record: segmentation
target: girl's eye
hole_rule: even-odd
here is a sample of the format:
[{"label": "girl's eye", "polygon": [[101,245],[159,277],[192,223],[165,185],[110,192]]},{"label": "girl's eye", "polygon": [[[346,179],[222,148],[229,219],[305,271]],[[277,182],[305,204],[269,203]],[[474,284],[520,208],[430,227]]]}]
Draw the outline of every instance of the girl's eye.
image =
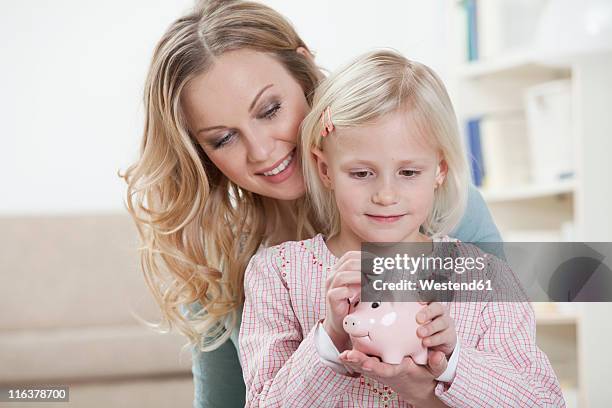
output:
[{"label": "girl's eye", "polygon": [[362,170],[358,171],[354,171],[350,172],[350,176],[357,179],[364,179],[368,177],[371,173],[371,171],[367,170]]},{"label": "girl's eye", "polygon": [[267,109],[259,118],[271,119],[275,117],[278,113],[281,107],[281,103],[275,103]]},{"label": "girl's eye", "polygon": [[419,175],[420,173],[420,171],[414,170],[401,170],[400,173],[402,176],[411,177],[411,178]]},{"label": "girl's eye", "polygon": [[224,146],[230,142],[233,138],[237,132],[233,131],[226,134],[219,139],[214,142],[213,147],[214,149],[218,149]]}]

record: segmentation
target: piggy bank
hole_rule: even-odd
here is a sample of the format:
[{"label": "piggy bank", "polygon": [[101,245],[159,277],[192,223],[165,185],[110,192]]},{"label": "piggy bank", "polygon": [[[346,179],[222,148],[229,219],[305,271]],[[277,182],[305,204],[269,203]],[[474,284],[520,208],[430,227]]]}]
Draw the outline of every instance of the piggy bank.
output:
[{"label": "piggy bank", "polygon": [[350,336],[354,349],[366,354],[380,357],[383,362],[391,364],[399,364],[405,356],[411,356],[415,363],[423,365],[427,363],[427,348],[422,345],[422,340],[416,334],[417,327],[416,316],[423,306],[417,302],[358,302],[351,313],[344,318],[343,325],[344,329]]}]

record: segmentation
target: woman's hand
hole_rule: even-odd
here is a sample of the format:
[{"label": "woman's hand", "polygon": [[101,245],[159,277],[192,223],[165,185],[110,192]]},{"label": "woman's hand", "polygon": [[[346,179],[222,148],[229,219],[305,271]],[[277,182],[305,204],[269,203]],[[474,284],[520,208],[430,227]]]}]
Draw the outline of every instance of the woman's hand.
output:
[{"label": "woman's hand", "polygon": [[435,379],[445,371],[447,366],[447,360],[442,352],[428,350],[428,365],[422,366],[415,363],[411,357],[405,357],[401,363],[397,365],[382,363],[378,358],[368,356],[358,350],[348,350],[341,353],[339,357],[342,363],[354,371],[359,372],[390,387],[404,400],[418,407],[445,406],[435,395],[434,390],[437,383]]},{"label": "woman's hand", "polygon": [[344,254],[333,267],[326,281],[326,315],[322,325],[340,353],[350,347],[350,336],[344,331],[343,324],[344,317],[349,313],[350,307],[350,301],[357,297],[360,292],[361,276],[361,253],[358,251],[349,251]]},{"label": "woman's hand", "polygon": [[450,315],[448,308],[437,302],[428,303],[426,302],[418,302],[425,305],[416,316],[416,322],[422,325],[417,330],[417,334],[422,340],[423,346],[435,351],[440,351],[449,359],[456,346],[457,336],[454,320]]}]

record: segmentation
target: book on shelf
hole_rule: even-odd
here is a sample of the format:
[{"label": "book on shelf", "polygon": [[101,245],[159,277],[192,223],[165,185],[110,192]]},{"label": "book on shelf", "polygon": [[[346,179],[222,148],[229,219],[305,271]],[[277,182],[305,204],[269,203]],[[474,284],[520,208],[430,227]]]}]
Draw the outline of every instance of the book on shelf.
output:
[{"label": "book on shelf", "polygon": [[523,116],[515,113],[510,114],[488,115],[483,117],[480,124],[482,153],[486,177],[482,187],[488,190],[499,191],[511,187],[527,185],[530,179],[530,163],[525,121]]},{"label": "book on shelf", "polygon": [[468,160],[474,185],[489,190],[501,190],[508,187],[526,185],[529,180],[529,171],[530,167],[527,140],[524,120],[521,116],[513,115],[484,115],[484,116],[469,118],[466,122],[466,128]]},{"label": "book on shelf", "polygon": [[544,184],[572,178],[574,174],[574,144],[572,132],[573,127],[572,116],[572,98],[571,81],[564,79],[539,84],[528,88],[525,92],[525,101],[527,121],[527,131],[532,161],[533,182]]},{"label": "book on shelf", "polygon": [[472,118],[467,120],[466,124],[466,128],[468,163],[469,163],[473,184],[478,187],[482,186],[485,173],[484,172],[484,165],[481,145],[480,124],[480,118]]},{"label": "book on shelf", "polygon": [[467,43],[468,61],[474,61],[478,60],[478,38],[477,25],[478,27],[477,18],[477,9],[476,0],[465,0],[463,4],[465,10],[467,21]]},{"label": "book on shelf", "polygon": [[466,16],[467,36],[467,62],[492,59],[510,51],[515,51],[529,47],[534,41],[539,22],[540,16],[548,0],[462,0]]}]

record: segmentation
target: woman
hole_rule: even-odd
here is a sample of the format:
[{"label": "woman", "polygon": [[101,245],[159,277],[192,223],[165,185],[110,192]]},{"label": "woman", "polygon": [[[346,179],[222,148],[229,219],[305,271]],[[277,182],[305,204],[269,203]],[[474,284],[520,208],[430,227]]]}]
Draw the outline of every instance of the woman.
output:
[{"label": "woman", "polygon": [[[307,238],[319,230],[304,198],[305,188],[296,149],[300,124],[309,110],[312,94],[321,75],[308,48],[285,19],[273,10],[260,4],[241,1],[207,1],[171,25],[156,48],[148,75],[144,98],[146,118],[140,158],[123,175],[128,184],[128,208],[136,223],[143,242],[142,262],[147,284],[162,310],[162,327],[176,327],[194,344],[195,407],[243,406],[245,390],[236,349],[243,299],[243,276],[248,261],[260,246]],[[478,192],[471,188],[466,214],[455,236],[464,241],[499,241],[499,235]]]}]

